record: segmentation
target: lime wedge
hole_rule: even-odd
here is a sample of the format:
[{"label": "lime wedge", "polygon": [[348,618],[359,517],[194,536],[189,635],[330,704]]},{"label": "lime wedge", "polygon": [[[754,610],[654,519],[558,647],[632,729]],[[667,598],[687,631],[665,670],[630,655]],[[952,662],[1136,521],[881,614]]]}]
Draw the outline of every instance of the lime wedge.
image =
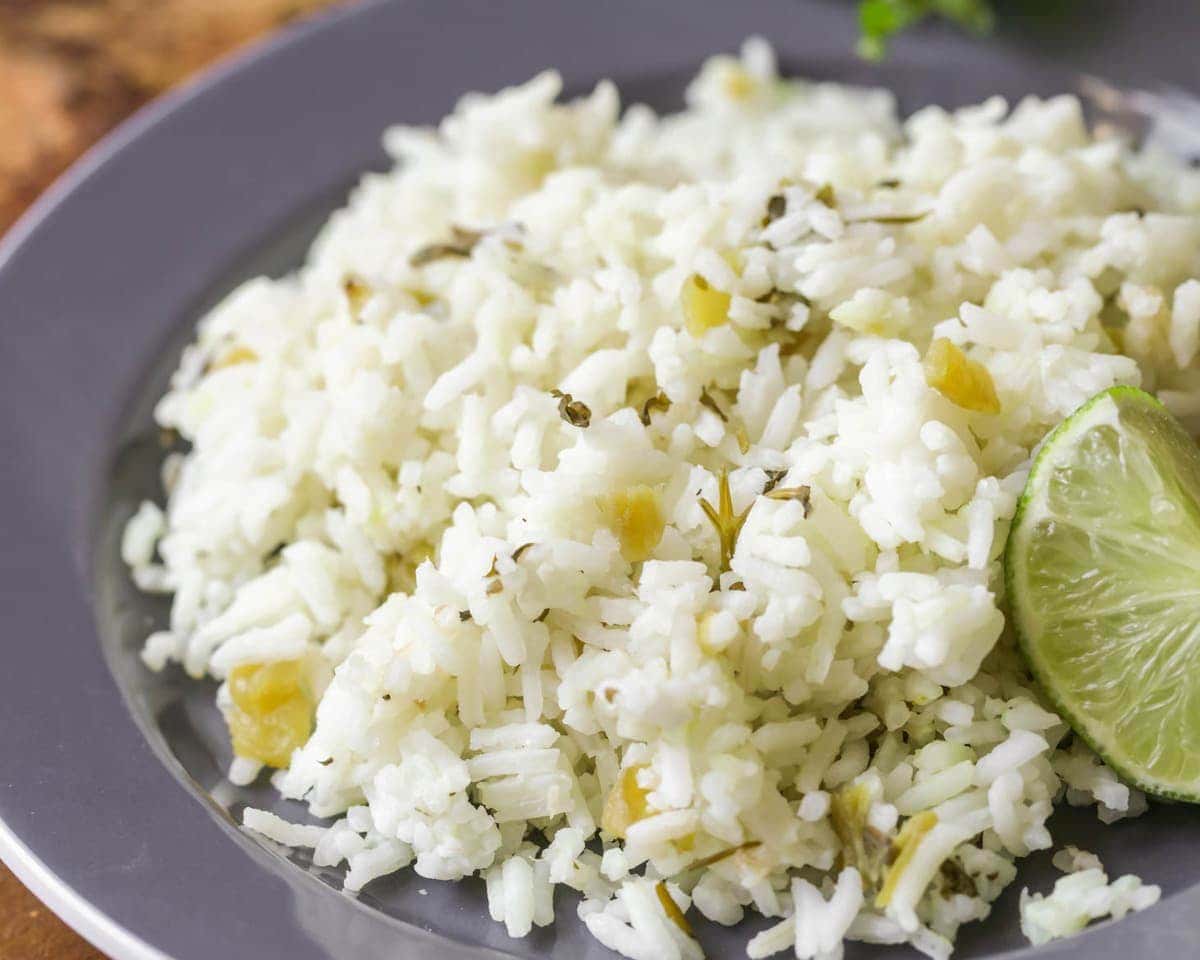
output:
[{"label": "lime wedge", "polygon": [[1120,386],[1094,396],[1050,434],[1035,460],[1012,525],[1005,556],[1006,583],[1014,627],[1036,679],[1074,730],[1124,779],[1155,795],[1200,802],[1200,451],[1185,430],[1157,400],[1140,390]]}]

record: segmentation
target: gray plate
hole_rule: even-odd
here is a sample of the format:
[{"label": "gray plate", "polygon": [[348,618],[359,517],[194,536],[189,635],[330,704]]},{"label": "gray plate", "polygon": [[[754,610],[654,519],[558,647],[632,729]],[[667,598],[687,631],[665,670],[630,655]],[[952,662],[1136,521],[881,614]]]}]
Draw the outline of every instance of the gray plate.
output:
[{"label": "gray plate", "polygon": [[[140,497],[157,495],[156,467],[161,455],[149,414],[196,316],[235,281],[261,271],[277,273],[295,264],[312,232],[361,170],[384,165],[377,134],[389,121],[436,122],[466,89],[496,89],[552,64],[561,67],[573,92],[611,75],[626,95],[667,109],[678,104],[683,81],[708,52],[734,48],[751,31],[771,38],[789,72],[892,85],[908,106],[1071,88],[1079,69],[1122,83],[1188,85],[1194,75],[1193,41],[1199,16],[1172,2],[1052,4],[1075,12],[1056,23],[1032,5],[986,45],[935,28],[901,42],[885,68],[867,67],[848,55],[855,31],[847,4],[764,0],[700,4],[693,1],[421,2],[370,3],[297,28],[143,112],[88,155],[8,236],[0,252],[0,612],[7,657],[0,671],[0,855],[54,908],[117,960],[382,959],[426,955],[459,960],[506,956],[598,960],[609,955],[585,935],[566,896],[558,900],[559,926],[513,942],[486,915],[481,883],[442,884],[406,875],[374,884],[358,899],[339,892],[336,876],[239,833],[233,819],[248,800],[285,809],[263,790],[238,792],[219,779],[229,751],[206,687],[148,674],[135,658],[139,642],[165,611],[133,591],[117,559],[117,531]],[[1054,820],[1055,836],[1099,851],[1114,874],[1133,870],[1165,888],[1161,906],[1038,953],[1048,957],[1191,956],[1200,931],[1200,817],[1193,808],[1158,806],[1142,819],[1102,829],[1089,813],[1062,811]],[[963,929],[961,957],[1027,956],[1015,920],[1015,886],[987,922]],[[754,924],[734,931],[702,930],[709,956],[740,956]],[[1044,890],[1052,875],[1045,854],[1022,865],[1022,880]],[[904,954],[855,947],[851,958]]]}]

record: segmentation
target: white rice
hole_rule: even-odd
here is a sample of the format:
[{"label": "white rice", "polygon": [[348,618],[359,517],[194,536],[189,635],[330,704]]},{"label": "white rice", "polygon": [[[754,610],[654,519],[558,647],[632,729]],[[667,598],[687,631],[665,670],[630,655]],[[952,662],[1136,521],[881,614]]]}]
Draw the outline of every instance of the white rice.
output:
[{"label": "white rice", "polygon": [[[1159,901],[1162,892],[1157,885],[1145,885],[1134,875],[1125,875],[1110,883],[1096,855],[1067,846],[1063,852],[1070,854],[1069,873],[1055,883],[1053,890],[1049,895],[1032,894],[1026,889],[1021,890],[1020,911],[1022,933],[1035,945],[1041,945],[1051,940],[1070,936],[1081,931],[1090,921],[1109,916],[1119,919],[1129,912],[1144,909]],[[1063,863],[1056,854],[1056,865]]]},{"label": "white rice", "polygon": [[[174,594],[170,625],[147,640],[144,661],[222,679],[248,664],[299,661],[316,699],[315,730],[271,783],[327,825],[300,826],[248,809],[245,826],[282,843],[312,847],[318,865],[346,864],[348,889],[408,866],[429,879],[485,876],[490,914],[515,937],[552,921],[555,885],[581,891],[580,917],[600,942],[629,957],[694,959],[700,951],[663,904],[733,925],[751,908],[779,922],[750,941],[750,956],[837,957],[845,937],[948,955],[959,924],[986,915],[1023,855],[1052,844],[1045,825],[1055,802],[1096,803],[1102,820],[1140,813],[1146,803],[1077,741],[1034,689],[1004,627],[998,559],[1032,452],[1048,430],[1093,393],[1115,384],[1142,384],[1200,429],[1200,176],[1170,160],[1089,135],[1072,97],[921,111],[901,123],[889,93],[778,79],[764,43],[705,64],[678,116],[619,106],[611,84],[562,106],[554,72],[493,96],[469,95],[437,130],[396,128],[385,136],[397,169],[366,178],[293,276],[244,284],[205,318],[156,414],[191,445],[165,463],[166,512],[146,503],[129,523],[121,548],[139,586]],[[1153,899],[1126,877],[1112,885],[1093,864],[1023,905],[1023,924],[1037,942]],[[921,360],[933,337],[947,338],[988,370],[1002,408],[995,415],[964,410],[928,384]],[[888,844],[926,824],[882,896],[835,819],[848,796],[866,804],[854,834]],[[612,496],[640,490],[658,506],[665,527],[632,563]],[[729,297],[727,320],[706,331],[686,322],[681,290],[697,276]],[[714,504],[726,469],[734,514],[748,511],[727,570],[701,500]],[[644,805],[615,829],[606,803]],[[236,758],[230,779],[251,781],[261,764]]]}]

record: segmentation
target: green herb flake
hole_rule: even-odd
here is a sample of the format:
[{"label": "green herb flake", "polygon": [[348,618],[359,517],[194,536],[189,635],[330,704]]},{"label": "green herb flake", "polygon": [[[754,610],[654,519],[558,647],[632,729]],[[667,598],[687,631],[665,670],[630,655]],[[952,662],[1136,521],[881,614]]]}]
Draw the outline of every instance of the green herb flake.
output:
[{"label": "green herb flake", "polygon": [[951,858],[944,861],[939,869],[938,879],[942,894],[946,897],[957,895],[964,895],[970,897],[978,897],[978,890],[975,882],[957,860]]},{"label": "green herb flake", "polygon": [[807,484],[793,487],[765,489],[763,495],[768,499],[779,501],[788,501],[792,500],[801,502],[805,520],[809,517],[811,510],[811,488]]},{"label": "green herb flake", "polygon": [[740,452],[743,456],[748,453],[751,445],[745,427],[739,424],[734,431],[734,435]]},{"label": "green herb flake", "polygon": [[901,878],[909,866],[923,839],[938,822],[938,816],[932,811],[925,811],[909,818],[901,828],[893,843],[889,856],[889,864],[880,889],[874,901],[877,909],[885,909],[891,901]]},{"label": "green herb flake", "polygon": [[421,267],[436,261],[449,258],[469,258],[475,246],[483,239],[486,233],[456,226],[451,226],[452,240],[428,245],[418,249],[409,258],[410,266]]},{"label": "green herb flake", "polygon": [[747,508],[740,514],[734,513],[727,468],[723,468],[718,478],[718,506],[714,508],[708,500],[702,497],[698,501],[717,533],[720,546],[722,571],[729,570],[731,560],[735,550],[738,537],[752,506]]},{"label": "green herb flake", "polygon": [[769,470],[764,471],[766,475],[766,480],[762,492],[763,495],[769,495],[785,477],[788,471],[786,470]]},{"label": "green herb flake", "polygon": [[787,201],[784,195],[782,193],[773,195],[767,200],[766,212],[761,222],[763,228],[785,215],[787,207]]},{"label": "green herb flake", "polygon": [[590,425],[591,415],[590,408],[584,403],[575,399],[569,394],[556,389],[551,391],[551,395],[559,400],[558,411],[561,418],[570,425],[579,428],[586,428]]},{"label": "green herb flake", "polygon": [[837,203],[835,189],[830,183],[825,183],[814,193],[814,199],[832,209],[836,208]]},{"label": "green herb flake", "polygon": [[711,395],[706,388],[702,388],[699,400],[700,404],[710,410],[724,423],[728,423],[728,418],[716,401]]},{"label": "green herb flake", "polygon": [[932,213],[932,208],[915,213],[907,214],[881,214],[847,218],[845,222],[849,224],[868,223],[874,223],[884,225],[906,225],[922,221]]},{"label": "green herb flake", "polygon": [[645,426],[650,426],[652,421],[652,415],[656,412],[664,413],[668,411],[671,404],[669,398],[660,390],[657,394],[647,399],[642,406],[639,416],[641,423]]},{"label": "green herb flake", "polygon": [[342,288],[352,315],[356,317],[371,295],[371,288],[360,278],[353,276],[347,276],[343,279]]},{"label": "green herb flake", "polygon": [[870,791],[862,783],[845,787],[833,794],[830,801],[829,822],[841,845],[841,859],[844,866],[852,866],[858,870],[868,891],[879,889],[891,852],[891,843],[888,837],[868,824],[868,819],[871,803]]},{"label": "green herb flake", "polygon": [[687,870],[703,869],[725,860],[738,853],[755,849],[761,846],[761,841],[750,841],[720,851],[689,864]]}]

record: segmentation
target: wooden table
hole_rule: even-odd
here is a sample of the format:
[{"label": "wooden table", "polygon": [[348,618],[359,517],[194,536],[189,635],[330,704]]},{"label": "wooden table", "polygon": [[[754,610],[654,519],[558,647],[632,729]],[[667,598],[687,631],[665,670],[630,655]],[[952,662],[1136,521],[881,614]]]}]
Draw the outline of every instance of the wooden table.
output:
[{"label": "wooden table", "polygon": [[[92,142],[140,105],[233,48],[292,19],[331,4],[332,0],[0,0],[0,232],[4,231],[33,199]],[[104,960],[102,955],[72,932],[0,865],[0,958],[7,960]]]}]

